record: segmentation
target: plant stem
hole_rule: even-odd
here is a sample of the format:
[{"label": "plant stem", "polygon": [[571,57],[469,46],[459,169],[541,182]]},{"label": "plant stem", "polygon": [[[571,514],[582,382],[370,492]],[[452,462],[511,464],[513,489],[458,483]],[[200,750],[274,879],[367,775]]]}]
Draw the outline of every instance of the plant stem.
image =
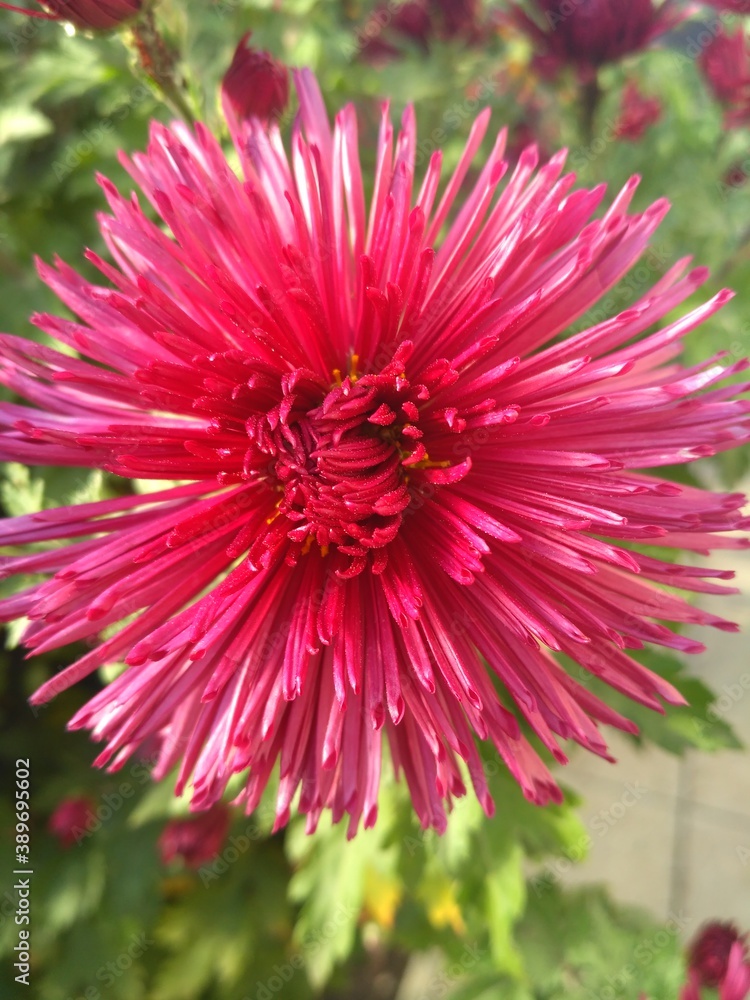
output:
[{"label": "plant stem", "polygon": [[582,81],[580,94],[581,114],[581,128],[583,141],[589,146],[593,137],[596,113],[602,96],[602,91],[600,87],[597,74],[595,72],[593,78]]},{"label": "plant stem", "polygon": [[139,58],[141,68],[145,74],[158,88],[165,102],[173,112],[190,123],[195,122],[195,117],[186,98],[184,80],[179,76],[178,69],[179,54],[163,37],[158,29],[152,9],[148,5],[132,30],[133,41]]}]

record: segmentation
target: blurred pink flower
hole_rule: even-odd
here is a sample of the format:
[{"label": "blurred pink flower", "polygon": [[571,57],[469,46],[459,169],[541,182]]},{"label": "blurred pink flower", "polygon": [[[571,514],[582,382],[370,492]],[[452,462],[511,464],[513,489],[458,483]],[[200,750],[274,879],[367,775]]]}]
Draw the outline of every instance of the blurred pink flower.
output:
[{"label": "blurred pink flower", "polygon": [[725,107],[725,121],[728,127],[733,127],[746,124],[750,121],[750,48],[745,31],[740,27],[732,34],[718,33],[702,51],[699,57],[699,65],[706,81],[716,100]]},{"label": "blurred pink flower", "polygon": [[143,0],[37,0],[43,11],[35,11],[0,1],[0,8],[26,14],[37,18],[68,21],[81,29],[106,30],[111,29],[132,18],[138,13],[143,5]]},{"label": "blurred pink flower", "polygon": [[167,865],[179,857],[187,867],[198,869],[211,860],[221,851],[231,823],[231,813],[224,805],[218,805],[205,812],[190,818],[168,820],[159,838],[158,846],[162,864]]},{"label": "blurred pink flower", "polygon": [[228,120],[233,117],[240,120],[252,116],[266,120],[280,116],[286,108],[289,98],[289,80],[286,66],[267,52],[256,49],[248,44],[252,33],[247,31],[238,44],[231,64],[224,76],[221,87],[224,112]]},{"label": "blurred pink flower", "polygon": [[392,27],[401,34],[424,46],[427,45],[433,33],[434,27],[431,22],[430,14],[426,0],[407,0],[406,3],[401,4],[393,10]]},{"label": "blurred pink flower", "polygon": [[68,848],[79,842],[87,832],[88,827],[94,817],[93,810],[93,804],[88,796],[80,795],[63,799],[52,814],[48,822],[48,829],[51,834],[56,837],[64,848]]},{"label": "blurred pink flower", "polygon": [[481,10],[479,0],[431,0],[430,5],[433,19],[437,20],[437,32],[445,40],[461,37],[469,39],[478,40],[481,30]]},{"label": "blurred pink flower", "polygon": [[480,6],[477,0],[408,0],[397,5],[386,3],[376,7],[358,33],[361,40],[361,51],[366,60],[374,63],[399,56],[401,52],[395,43],[400,35],[427,50],[435,38],[447,41],[462,39],[467,42],[478,42],[485,32],[480,15]]},{"label": "blurred pink flower", "polygon": [[646,47],[653,39],[671,28],[687,15],[679,12],[673,0],[658,5],[649,0],[533,0],[532,5],[536,10],[536,18],[530,18],[518,4],[511,3],[512,15],[517,25],[523,29],[537,45],[537,55],[545,75],[551,75],[565,65],[574,65],[583,78],[592,78],[599,66],[619,60]]},{"label": "blurred pink flower", "polygon": [[623,92],[620,109],[620,114],[615,127],[617,137],[629,141],[639,141],[650,126],[660,119],[662,112],[662,106],[660,100],[655,97],[648,97],[642,93],[635,82],[631,80],[626,85]]},{"label": "blurred pink flower", "polygon": [[750,0],[699,0],[704,4],[722,12],[736,13],[745,14],[750,13]]},{"label": "blurred pink flower", "polygon": [[101,181],[112,212],[100,224],[114,264],[87,253],[107,282],[93,285],[60,259],[39,272],[77,318],[36,315],[35,324],[67,346],[67,354],[20,337],[0,336],[1,380],[28,403],[0,403],[0,457],[17,462],[95,467],[126,478],[166,479],[164,489],[11,518],[0,527],[0,544],[68,543],[2,558],[2,574],[43,574],[48,578],[0,602],[2,620],[29,616],[24,645],[41,653],[107,631],[105,640],[36,691],[38,705],[110,662],[127,664],[69,723],[107,744],[96,763],[117,768],[146,741],[159,734],[158,780],[179,764],[178,793],[191,782],[194,809],[217,804],[233,774],[250,771],[238,801],[253,811],[279,761],[276,827],[288,822],[293,802],[314,830],[324,809],[350,817],[349,832],[375,824],[384,739],[397,774],[404,773],[420,822],[443,831],[452,798],[466,793],[460,758],[487,813],[494,809],[474,736],[491,741],[530,801],[560,800],[554,778],[521,731],[513,707],[557,761],[565,762],[564,739],[611,760],[599,724],[637,730],[566,671],[553,654],[559,651],[604,682],[654,710],[684,701],[675,688],[629,655],[649,643],[693,653],[704,647],[666,622],[736,627],[675,595],[674,588],[720,594],[731,572],[672,561],[674,548],[697,552],[746,546],[741,496],[677,484],[648,471],[694,460],[748,442],[748,404],[725,379],[746,367],[714,357],[686,368],[678,362],[682,339],[729,300],[727,290],[659,327],[708,277],[682,259],[620,314],[560,337],[609,293],[640,258],[669,206],[664,200],[631,215],[635,178],[598,214],[605,187],[575,191],[560,153],[538,170],[535,148],[524,151],[505,183],[504,134],[499,135],[469,191],[464,183],[489,124],[489,110],[479,114],[455,171],[441,189],[439,150],[415,187],[415,112],[407,107],[398,136],[383,109],[373,185],[362,180],[354,108],[341,109],[332,130],[312,74],[295,76],[301,105],[288,158],[278,126],[250,118],[232,126],[244,179],[237,179],[207,128],[153,123],[148,151],[123,160],[151,207]]}]

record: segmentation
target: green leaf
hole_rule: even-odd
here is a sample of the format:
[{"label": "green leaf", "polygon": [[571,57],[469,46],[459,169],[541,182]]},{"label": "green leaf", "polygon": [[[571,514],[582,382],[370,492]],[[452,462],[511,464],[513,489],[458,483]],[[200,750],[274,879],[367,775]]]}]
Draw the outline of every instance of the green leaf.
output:
[{"label": "green leaf", "polygon": [[106,877],[106,863],[102,853],[73,847],[68,850],[72,852],[62,857],[49,893],[44,900],[45,916],[45,923],[47,931],[58,933],[92,915],[100,904],[104,892]]},{"label": "green leaf", "polygon": [[523,973],[522,961],[514,942],[514,929],[516,921],[523,912],[526,900],[526,889],[523,871],[523,853],[518,843],[507,845],[507,849],[498,855],[496,842],[490,844],[488,837],[485,841],[487,854],[493,849],[495,863],[487,872],[485,885],[486,889],[486,909],[491,955],[497,971],[507,973],[516,978],[521,978]]},{"label": "green leaf", "polygon": [[347,842],[345,825],[341,824],[319,832],[306,844],[299,839],[304,836],[302,823],[293,826],[288,837],[289,855],[302,863],[292,878],[289,888],[290,898],[302,905],[294,932],[294,940],[303,955],[310,980],[314,986],[320,987],[328,980],[336,964],[349,958],[355,944],[357,922],[363,905],[368,865],[382,842],[383,831],[378,829],[359,832],[353,840]]},{"label": "green leaf", "polygon": [[99,470],[80,469],[69,467],[56,467],[38,466],[32,470],[18,463],[7,463],[3,466],[0,487],[0,498],[8,514],[17,516],[50,508],[92,502],[101,499],[105,489],[105,475]]},{"label": "green leaf", "polygon": [[26,107],[11,107],[0,109],[0,145],[4,146],[16,142],[24,142],[47,134],[52,131],[53,126],[51,121],[43,114],[35,108],[28,106]]},{"label": "green leaf", "polygon": [[644,994],[651,1000],[675,1000],[685,976],[681,937],[688,926],[688,919],[681,913],[672,914],[666,925],[661,925],[636,908],[615,906],[601,887],[564,892],[552,885],[547,893],[530,896],[527,911],[518,929],[518,942],[534,984],[535,994],[548,1000],[588,1000],[592,996],[603,996],[605,988],[622,1000],[639,1000]]},{"label": "green leaf", "polygon": [[42,509],[42,505],[44,493],[44,482],[40,477],[33,478],[30,468],[18,463],[11,462],[3,464],[2,473],[2,482],[0,482],[0,496],[4,508],[10,516],[18,516],[31,512],[36,512]]}]

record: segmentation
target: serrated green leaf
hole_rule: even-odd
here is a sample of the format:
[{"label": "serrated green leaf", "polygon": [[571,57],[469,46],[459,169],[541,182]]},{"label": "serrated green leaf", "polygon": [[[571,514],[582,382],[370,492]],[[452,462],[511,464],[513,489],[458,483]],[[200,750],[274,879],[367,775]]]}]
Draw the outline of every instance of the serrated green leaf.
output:
[{"label": "serrated green leaf", "polygon": [[[289,887],[290,897],[301,904],[301,911],[294,930],[294,939],[303,954],[308,975],[313,985],[319,988],[328,980],[336,964],[348,958],[354,948],[357,923],[364,901],[367,872],[371,857],[379,851],[383,833],[376,830],[362,831],[352,840],[347,842],[345,825],[338,825],[316,835],[302,866],[294,874]],[[299,838],[299,825],[290,839]],[[292,856],[299,855],[299,848],[292,847]]]},{"label": "serrated green leaf", "polygon": [[530,894],[527,911],[518,929],[518,943],[538,995],[550,1000],[588,1000],[592,995],[599,996],[606,987],[622,1000],[638,1000],[645,995],[652,1000],[674,1000],[686,976],[681,937],[689,923],[684,915],[675,913],[664,926],[635,908],[616,906],[601,887],[563,892],[559,886],[551,886],[548,892],[538,895]]}]

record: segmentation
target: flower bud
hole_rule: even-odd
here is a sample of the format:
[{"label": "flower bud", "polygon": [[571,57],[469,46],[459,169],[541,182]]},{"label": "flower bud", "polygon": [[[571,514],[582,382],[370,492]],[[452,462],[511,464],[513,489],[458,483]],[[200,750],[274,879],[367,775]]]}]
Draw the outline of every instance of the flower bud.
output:
[{"label": "flower bud", "polygon": [[233,114],[239,120],[255,117],[268,121],[281,115],[288,103],[289,93],[288,72],[286,66],[267,52],[253,48],[248,43],[252,32],[248,32],[243,37],[237,47],[231,64],[224,77],[222,84],[222,102],[228,118]]},{"label": "flower bud", "polygon": [[142,0],[37,0],[44,11],[34,11],[1,2],[0,7],[39,18],[51,20],[68,21],[80,29],[101,30],[111,30],[138,14],[142,6]]}]

